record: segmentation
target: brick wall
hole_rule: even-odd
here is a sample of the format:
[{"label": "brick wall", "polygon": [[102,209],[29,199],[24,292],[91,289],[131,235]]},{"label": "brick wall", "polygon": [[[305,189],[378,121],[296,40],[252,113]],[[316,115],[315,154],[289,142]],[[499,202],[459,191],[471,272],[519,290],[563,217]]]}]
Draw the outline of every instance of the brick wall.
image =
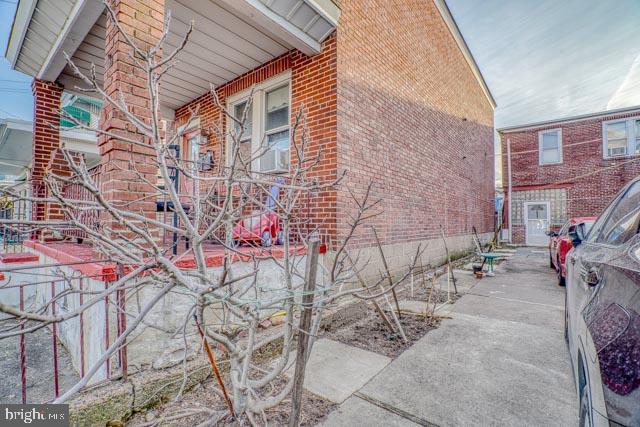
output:
[{"label": "brick wall", "polygon": [[[48,171],[57,175],[69,176],[69,168],[60,150],[60,133],[58,127],[60,123],[60,103],[63,88],[56,83],[34,79],[32,86],[34,98],[33,143],[32,168],[31,175],[33,195],[37,197],[47,197],[47,192],[43,179]],[[62,219],[64,216],[57,204],[34,203],[32,214],[34,220]]]},{"label": "brick wall", "polygon": [[[154,149],[130,143],[118,137],[101,135],[98,140],[101,157],[102,190],[105,198],[122,207],[138,212],[142,212],[149,217],[155,217],[156,206],[155,199],[148,196],[154,193],[153,187],[140,178],[143,177],[150,182],[156,181],[157,166],[153,163]],[[130,110],[140,120],[150,124],[151,112],[146,73],[138,67],[130,56],[132,50],[109,18],[106,29],[104,90],[116,100],[122,95]],[[146,50],[159,39],[162,32],[164,15],[164,1],[112,0],[111,4],[121,26],[137,44],[139,48]],[[118,109],[105,102],[101,117],[100,128],[114,135],[118,135],[143,143],[150,143],[149,139],[142,136]],[[102,222],[113,230],[122,230],[122,226],[109,217]]]},{"label": "brick wall", "polygon": [[[336,38],[334,34],[323,42],[321,53],[310,58],[295,49],[215,89],[218,97],[224,105],[227,97],[289,70],[291,74],[291,123],[295,123],[295,116],[300,110],[304,111],[309,140],[305,155],[311,159],[320,153],[320,161],[309,174],[309,178],[318,177],[321,182],[327,182],[335,178],[337,169],[336,134]],[[207,148],[213,151],[216,164],[224,164],[224,145],[220,143],[219,129],[226,129],[225,118],[215,103],[213,95],[205,94],[176,111],[176,127],[188,122],[190,111],[198,111],[201,130],[208,135]],[[334,190],[315,193],[310,202],[309,209],[310,229],[320,228],[324,239],[330,239],[335,233],[336,228],[335,207],[336,195]],[[295,142],[300,143],[300,134]]]},{"label": "brick wall", "polygon": [[[480,233],[493,231],[494,194],[493,113],[491,106],[432,0],[343,0],[338,32],[338,167],[348,173],[345,184],[361,197],[369,182],[373,181],[373,198],[382,199],[379,208],[384,212],[370,222],[376,227],[383,243],[414,242],[440,237],[440,225],[448,236],[468,234],[474,225]],[[338,195],[339,228],[343,234],[348,229],[347,214],[355,206],[344,189]],[[365,227],[354,244],[360,246],[372,245],[372,233]]]},{"label": "brick wall", "polygon": [[[521,130],[502,132],[501,137],[503,160],[503,178],[505,189],[508,184],[507,156],[507,139],[511,141],[512,192],[536,190],[561,189],[566,190],[566,217],[552,219],[556,226],[572,217],[599,215],[611,200],[626,183],[640,174],[640,157],[625,157],[613,159],[603,159],[602,121],[640,116],[640,112],[611,115],[564,123],[558,123]],[[562,140],[563,162],[559,164],[539,165],[539,131],[558,128],[562,129]],[[524,243],[524,227],[514,222],[514,243]]]}]

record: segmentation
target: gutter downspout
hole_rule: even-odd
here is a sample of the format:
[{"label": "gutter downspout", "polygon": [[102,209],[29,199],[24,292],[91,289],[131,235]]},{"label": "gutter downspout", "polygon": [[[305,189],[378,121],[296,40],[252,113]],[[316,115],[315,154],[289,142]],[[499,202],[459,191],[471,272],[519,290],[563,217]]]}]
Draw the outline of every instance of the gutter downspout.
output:
[{"label": "gutter downspout", "polygon": [[509,243],[512,244],[513,231],[512,216],[512,185],[511,162],[511,152],[510,139],[507,139],[507,162],[508,184],[508,204],[509,202],[508,211],[509,238]]}]

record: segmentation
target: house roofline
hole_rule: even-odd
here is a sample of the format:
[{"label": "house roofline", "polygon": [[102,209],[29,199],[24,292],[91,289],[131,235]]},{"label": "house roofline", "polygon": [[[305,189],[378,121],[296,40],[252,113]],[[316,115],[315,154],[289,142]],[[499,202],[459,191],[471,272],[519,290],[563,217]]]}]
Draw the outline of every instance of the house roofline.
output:
[{"label": "house roofline", "polygon": [[537,128],[544,127],[552,125],[576,122],[619,114],[640,112],[640,105],[639,105],[617,109],[601,111],[601,112],[571,116],[555,119],[512,126],[497,129],[497,132],[502,133],[511,133],[519,131],[530,130]]},{"label": "house roofline", "polygon": [[35,0],[19,0],[15,10],[8,41],[5,51],[5,56],[10,63],[12,69],[14,69],[28,28],[28,25],[34,12],[37,1]]},{"label": "house roofline", "polygon": [[486,97],[494,110],[497,106],[496,102],[468,46],[447,5],[445,0],[433,0],[435,5],[446,24],[449,30],[453,36],[466,61],[481,87]]}]

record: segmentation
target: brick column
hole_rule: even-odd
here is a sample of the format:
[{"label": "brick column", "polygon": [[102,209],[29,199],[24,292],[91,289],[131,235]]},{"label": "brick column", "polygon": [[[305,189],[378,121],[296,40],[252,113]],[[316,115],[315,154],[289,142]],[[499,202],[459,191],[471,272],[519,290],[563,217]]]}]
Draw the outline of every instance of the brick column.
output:
[{"label": "brick column", "polygon": [[[153,191],[152,186],[144,182],[134,170],[151,182],[155,182],[157,169],[153,162],[154,150],[131,144],[114,137],[100,136],[99,143],[101,157],[102,189],[104,196],[118,207],[141,213],[148,217],[155,217],[156,202],[152,195]],[[121,93],[130,107],[130,111],[143,121],[150,123],[151,113],[146,74],[129,56],[132,50],[109,18],[106,31],[104,89],[113,99],[119,99]],[[164,1],[110,0],[111,5],[122,27],[142,50],[146,50],[161,37],[164,17]],[[149,140],[135,130],[134,124],[128,123],[123,114],[105,102],[102,114],[100,127],[105,131],[150,144]],[[119,224],[110,223],[110,227],[115,230]]]},{"label": "brick column", "polygon": [[[60,147],[60,134],[58,126],[60,125],[60,105],[63,88],[59,84],[35,79],[32,84],[32,90],[34,97],[33,146],[31,179],[32,183],[32,193],[34,197],[46,197],[47,193],[43,180],[48,170],[57,175],[69,175],[69,168],[60,151],[56,150]],[[64,216],[56,204],[34,203],[32,207],[32,219],[37,220],[60,219]]]}]

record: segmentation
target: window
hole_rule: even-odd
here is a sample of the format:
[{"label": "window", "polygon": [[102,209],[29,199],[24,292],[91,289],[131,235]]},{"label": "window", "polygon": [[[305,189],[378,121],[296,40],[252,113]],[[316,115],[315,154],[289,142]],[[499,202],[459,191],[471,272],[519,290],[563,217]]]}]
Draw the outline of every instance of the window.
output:
[{"label": "window", "polygon": [[621,121],[615,122],[606,123],[606,133],[607,157],[623,156],[627,154],[627,145],[628,141],[627,132],[627,125],[626,121]]},{"label": "window", "polygon": [[190,160],[190,165],[192,174],[196,173],[198,169],[198,165],[200,145],[200,135],[188,138],[188,151],[189,149],[188,158],[189,162]]},{"label": "window", "polygon": [[267,146],[267,150],[261,160],[261,171],[284,170],[288,170],[289,166],[289,148],[290,144],[289,137],[289,86],[287,85],[266,93],[265,112],[265,141]]},{"label": "window", "polygon": [[560,129],[555,129],[553,130],[543,131],[539,133],[539,165],[552,164],[557,164],[562,163],[562,134]]},{"label": "window", "polygon": [[[246,100],[239,103],[234,106],[234,117],[241,122],[244,116],[244,120],[245,118],[243,131],[239,141],[244,142],[251,141],[253,124],[252,123],[252,105]],[[239,123],[235,123],[235,130],[237,135],[239,135],[241,130]],[[247,109],[245,117],[245,109]]]},{"label": "window", "polygon": [[638,120],[635,120],[635,131],[634,150],[634,154],[640,154],[640,119],[636,119]]},{"label": "window", "polygon": [[640,154],[640,119],[633,119],[614,120],[603,122],[603,153],[605,158],[609,158],[625,156],[629,155]]},{"label": "window", "polygon": [[571,224],[570,222],[566,222],[558,232],[559,237],[560,236],[564,236],[568,234],[568,230]]},{"label": "window", "polygon": [[[230,110],[236,118],[241,118],[247,107],[245,126],[240,139],[240,155],[246,160],[251,159],[251,170],[265,172],[285,172],[289,170],[290,156],[290,77],[288,72],[268,80],[254,87],[252,99],[248,102],[249,92],[245,91],[228,98]],[[238,134],[240,130],[236,122],[234,131]],[[228,155],[227,162],[232,159]]]},{"label": "window", "polygon": [[239,123],[235,122],[235,129],[236,135],[238,135],[240,139],[239,155],[242,160],[242,164],[238,165],[243,168],[251,161],[252,153],[252,149],[253,117],[253,105],[246,100],[245,100],[234,105],[233,112],[234,116],[237,120],[242,121],[244,116],[244,126],[242,130]]},{"label": "window", "polygon": [[638,232],[638,223],[640,219],[640,180],[629,188],[622,197],[617,200],[608,211],[606,220],[602,221],[601,232],[596,239],[597,242],[615,245],[624,243],[632,237]]}]

